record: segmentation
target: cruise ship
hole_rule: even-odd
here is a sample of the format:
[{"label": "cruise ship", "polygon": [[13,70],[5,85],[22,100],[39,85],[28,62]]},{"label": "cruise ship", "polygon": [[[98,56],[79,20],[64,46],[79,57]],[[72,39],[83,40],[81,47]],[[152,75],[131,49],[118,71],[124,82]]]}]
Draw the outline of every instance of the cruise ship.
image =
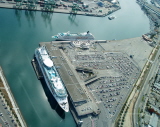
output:
[{"label": "cruise ship", "polygon": [[68,96],[65,88],[55,67],[53,62],[50,58],[45,47],[46,46],[44,46],[37,48],[35,51],[35,57],[37,60],[41,70],[43,74],[43,76],[48,87],[50,91],[62,109],[66,112],[68,112],[69,111]]},{"label": "cruise ship", "polygon": [[94,40],[94,36],[88,31],[83,33],[70,33],[69,31],[65,33],[59,33],[56,35],[51,37],[57,41],[67,41],[82,40]]}]

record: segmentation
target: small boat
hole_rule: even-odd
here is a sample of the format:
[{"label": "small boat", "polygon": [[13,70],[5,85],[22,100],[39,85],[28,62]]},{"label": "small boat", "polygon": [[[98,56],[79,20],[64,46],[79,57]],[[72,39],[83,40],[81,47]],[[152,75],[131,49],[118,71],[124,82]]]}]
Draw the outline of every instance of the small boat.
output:
[{"label": "small boat", "polygon": [[115,19],[115,16],[109,16],[108,19],[111,20]]}]

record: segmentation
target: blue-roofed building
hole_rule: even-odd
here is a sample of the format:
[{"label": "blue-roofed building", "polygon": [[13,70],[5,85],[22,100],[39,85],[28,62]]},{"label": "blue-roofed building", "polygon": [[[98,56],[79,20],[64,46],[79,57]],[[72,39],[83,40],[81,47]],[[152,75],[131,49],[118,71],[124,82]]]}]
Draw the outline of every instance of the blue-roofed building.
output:
[{"label": "blue-roofed building", "polygon": [[98,2],[98,4],[97,2],[98,6],[103,7],[104,6],[103,2]]}]

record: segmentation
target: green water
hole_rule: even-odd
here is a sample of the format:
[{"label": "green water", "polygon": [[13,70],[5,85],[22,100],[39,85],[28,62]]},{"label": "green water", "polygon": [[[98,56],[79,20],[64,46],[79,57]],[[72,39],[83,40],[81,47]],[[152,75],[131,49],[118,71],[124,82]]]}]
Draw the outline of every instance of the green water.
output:
[{"label": "green water", "polygon": [[51,41],[51,36],[56,34],[59,32],[65,32],[69,31],[74,32],[80,32],[89,31],[94,34],[95,38],[100,40],[104,39],[108,40],[113,39],[122,39],[136,37],[140,36],[145,33],[149,32],[149,21],[140,8],[135,2],[135,0],[122,0],[120,1],[122,9],[114,13],[117,18],[111,21],[107,17],[103,18],[99,17],[92,17],[80,16],[72,17],[66,14],[46,14],[39,12],[16,11],[11,9],[0,9],[0,64],[2,67],[11,89],[28,126],[31,127],[75,127],[76,125],[72,116],[70,112],[65,114],[61,109],[58,108],[57,104],[50,94],[46,86],[41,84],[41,83],[37,78],[31,64],[31,60],[33,56],[35,48],[38,47],[39,42]]}]

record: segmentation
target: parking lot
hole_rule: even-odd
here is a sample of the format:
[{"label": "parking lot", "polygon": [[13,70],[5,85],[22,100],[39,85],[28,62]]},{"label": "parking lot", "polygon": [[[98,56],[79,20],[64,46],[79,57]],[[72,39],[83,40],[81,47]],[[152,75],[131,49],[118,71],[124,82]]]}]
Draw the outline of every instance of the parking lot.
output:
[{"label": "parking lot", "polygon": [[2,95],[0,95],[0,124],[1,122],[2,126],[7,127],[17,127],[18,126],[16,122],[15,124],[15,121],[10,110],[9,109],[9,108],[6,103]]},{"label": "parking lot", "polygon": [[[103,52],[105,53],[99,52],[83,52],[79,54],[78,53],[74,53],[73,54],[74,50],[69,51],[73,53],[67,53],[73,55],[69,56],[72,60],[74,59],[74,62],[73,62],[74,66],[82,67],[86,68],[90,68],[92,69],[100,75],[104,75],[99,77],[100,78],[94,82],[86,85],[91,94],[94,98],[95,102],[101,107],[101,110],[105,110],[106,114],[106,118],[116,118],[125,101],[130,93],[132,89],[134,84],[138,77],[140,72],[140,70],[134,62],[127,54],[119,52]],[[85,75],[84,71],[82,75]]]}]

